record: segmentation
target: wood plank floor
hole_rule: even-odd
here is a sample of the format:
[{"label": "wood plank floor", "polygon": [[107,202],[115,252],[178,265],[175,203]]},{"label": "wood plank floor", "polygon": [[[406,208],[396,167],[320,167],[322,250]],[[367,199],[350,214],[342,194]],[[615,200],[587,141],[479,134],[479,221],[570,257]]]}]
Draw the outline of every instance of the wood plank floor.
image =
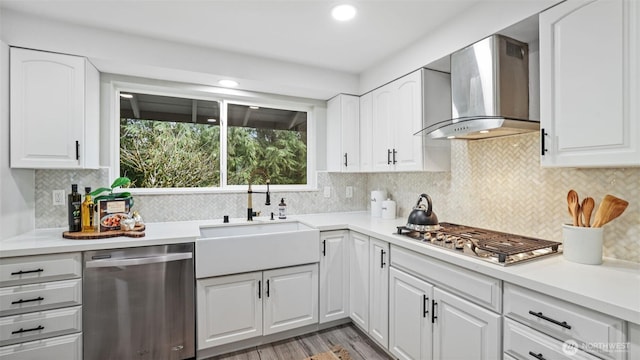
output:
[{"label": "wood plank floor", "polygon": [[328,351],[335,345],[339,345],[348,350],[351,359],[356,360],[390,360],[392,359],[371,340],[352,324],[346,324],[317,332],[247,349],[242,351],[231,353],[210,358],[207,360],[302,360],[312,355]]}]

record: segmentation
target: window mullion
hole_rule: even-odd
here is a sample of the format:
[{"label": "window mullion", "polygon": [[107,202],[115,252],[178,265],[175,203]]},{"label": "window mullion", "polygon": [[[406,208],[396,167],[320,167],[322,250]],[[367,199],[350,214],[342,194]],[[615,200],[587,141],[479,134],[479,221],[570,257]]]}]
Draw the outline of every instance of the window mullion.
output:
[{"label": "window mullion", "polygon": [[227,170],[227,138],[228,140],[227,132],[228,127],[227,114],[227,109],[228,103],[225,99],[221,103],[220,115],[221,119],[220,120],[220,187],[223,188],[227,187],[227,181],[228,177]]}]

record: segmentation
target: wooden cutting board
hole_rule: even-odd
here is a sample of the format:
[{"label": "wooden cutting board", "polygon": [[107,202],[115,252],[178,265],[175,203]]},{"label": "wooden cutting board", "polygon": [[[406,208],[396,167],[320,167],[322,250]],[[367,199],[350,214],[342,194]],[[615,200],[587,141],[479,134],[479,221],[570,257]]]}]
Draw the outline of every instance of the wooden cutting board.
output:
[{"label": "wooden cutting board", "polygon": [[136,225],[133,230],[126,231],[122,230],[115,230],[100,232],[71,232],[67,231],[63,232],[62,236],[66,239],[79,240],[83,240],[100,239],[117,237],[122,236],[136,238],[145,237],[145,225]]}]

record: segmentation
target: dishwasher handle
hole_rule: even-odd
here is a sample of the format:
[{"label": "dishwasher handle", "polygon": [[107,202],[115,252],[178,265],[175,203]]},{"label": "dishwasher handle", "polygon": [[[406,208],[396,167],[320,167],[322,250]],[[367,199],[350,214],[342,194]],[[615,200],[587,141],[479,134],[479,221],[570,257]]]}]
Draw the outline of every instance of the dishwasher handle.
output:
[{"label": "dishwasher handle", "polygon": [[125,258],[107,259],[92,260],[85,263],[85,268],[94,268],[115,267],[130,266],[151,264],[158,263],[162,263],[181,260],[191,259],[194,255],[190,252],[185,253],[172,253],[158,256]]}]

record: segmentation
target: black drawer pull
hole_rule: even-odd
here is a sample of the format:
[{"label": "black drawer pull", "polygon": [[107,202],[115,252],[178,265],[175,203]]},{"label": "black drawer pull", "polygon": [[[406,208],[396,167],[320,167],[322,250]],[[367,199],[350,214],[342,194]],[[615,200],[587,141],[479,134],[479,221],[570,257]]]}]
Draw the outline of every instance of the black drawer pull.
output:
[{"label": "black drawer pull", "polygon": [[75,142],[76,148],[76,160],[79,160],[80,156],[79,149],[80,146],[79,141],[77,141]]},{"label": "black drawer pull", "polygon": [[43,272],[45,270],[41,268],[39,268],[35,270],[29,270],[25,271],[21,270],[16,272],[12,272],[11,275],[20,275],[24,274],[33,273]]},{"label": "black drawer pull", "polygon": [[266,289],[266,293],[267,297],[270,297],[270,282],[271,281],[267,280],[266,285],[267,285]]},{"label": "black drawer pull", "polygon": [[390,165],[391,163],[391,149],[388,149],[387,160],[387,164]]},{"label": "black drawer pull", "polygon": [[346,152],[344,155],[344,166],[347,167],[348,167],[348,155]]},{"label": "black drawer pull", "polygon": [[530,355],[539,360],[546,360],[543,355],[544,354],[539,353],[537,354],[533,353],[535,352],[529,351],[529,355]]},{"label": "black drawer pull", "polygon": [[258,284],[258,299],[261,299],[261,282],[259,279]]},{"label": "black drawer pull", "polygon": [[428,307],[429,298],[425,295],[423,295],[423,317],[426,318],[428,313],[429,312]]},{"label": "black drawer pull", "polygon": [[24,300],[22,299],[15,301],[11,302],[12,306],[14,304],[19,304],[31,302],[40,301],[44,300],[44,298],[42,297],[36,297],[38,298]]},{"label": "black drawer pull", "polygon": [[322,245],[323,243],[323,248],[322,252],[323,256],[326,256],[326,240],[323,240]]},{"label": "black drawer pull", "polygon": [[43,330],[45,328],[41,325],[39,325],[39,326],[35,328],[27,329],[20,328],[19,330],[13,331],[12,330],[11,334],[18,334],[27,332]]},{"label": "black drawer pull", "polygon": [[381,250],[381,268],[385,268],[383,267],[387,264],[384,261],[384,256],[386,252],[383,250]]},{"label": "black drawer pull", "polygon": [[397,151],[394,148],[392,154],[393,155],[393,159],[392,163],[395,164],[397,163],[396,158]]},{"label": "black drawer pull", "polygon": [[566,321],[561,322],[557,320],[544,316],[542,312],[536,312],[529,310],[529,314],[533,315],[542,319],[563,327],[567,329],[571,329],[572,327],[565,322]]}]

